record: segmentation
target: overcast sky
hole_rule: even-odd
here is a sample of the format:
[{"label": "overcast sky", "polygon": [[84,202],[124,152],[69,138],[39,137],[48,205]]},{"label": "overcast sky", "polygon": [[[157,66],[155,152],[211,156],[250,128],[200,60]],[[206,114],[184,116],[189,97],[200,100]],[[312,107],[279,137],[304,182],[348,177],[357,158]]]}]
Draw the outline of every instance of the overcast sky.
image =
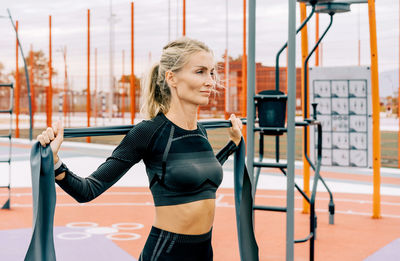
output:
[{"label": "overcast sky", "polygon": [[[53,66],[59,73],[54,82],[62,83],[64,63],[60,49],[67,46],[68,74],[73,85],[82,87],[86,85],[87,47],[87,9],[91,10],[91,74],[94,75],[94,48],[98,48],[98,64],[99,88],[107,88],[109,80],[109,32],[110,0],[71,0],[67,1],[45,0],[19,0],[17,1],[2,1],[0,15],[7,15],[6,9],[9,8],[14,19],[19,21],[20,29],[20,38],[26,56],[32,44],[34,50],[43,50],[48,56],[49,15],[52,15]],[[220,59],[227,45],[231,56],[236,57],[242,53],[243,11],[243,0],[228,0],[228,41],[226,41],[226,0],[186,0],[186,35],[206,42],[214,50],[216,58]],[[182,0],[136,0],[135,5],[135,74],[140,76],[148,67],[150,63],[156,62],[159,58],[161,49],[168,41],[182,34]],[[358,39],[361,39],[361,65],[370,65],[368,10],[367,4],[350,6],[353,12],[335,15],[333,26],[323,42],[323,66],[358,65]],[[399,61],[399,0],[376,0],[376,9],[378,41],[379,72],[386,72],[381,80],[387,89],[397,90],[398,82],[397,73]],[[273,67],[276,53],[287,39],[288,5],[286,0],[258,0],[257,4],[256,45],[256,61]],[[122,0],[112,0],[112,8],[116,19],[115,30],[114,69],[115,75],[119,78],[122,72],[122,50],[125,50],[125,75],[130,69],[130,1]],[[0,23],[1,32],[0,47],[0,62],[4,64],[7,72],[15,68],[15,37],[9,19],[1,18]],[[315,22],[313,18],[308,26],[309,40],[309,49],[315,42]],[[328,15],[320,14],[320,35],[328,23]],[[297,66],[300,66],[300,37],[297,37]],[[169,31],[168,7],[170,1],[170,36]],[[286,58],[283,54],[281,64],[285,65]],[[299,24],[299,8],[297,14],[297,24]],[[314,66],[314,58],[309,65]],[[392,70],[396,73],[387,73]]]}]

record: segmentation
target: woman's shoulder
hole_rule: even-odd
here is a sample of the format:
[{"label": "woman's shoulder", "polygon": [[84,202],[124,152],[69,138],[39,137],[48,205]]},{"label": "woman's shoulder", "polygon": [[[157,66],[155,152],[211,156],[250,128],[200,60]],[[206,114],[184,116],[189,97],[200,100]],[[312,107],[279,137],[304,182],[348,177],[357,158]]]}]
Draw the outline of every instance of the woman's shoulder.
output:
[{"label": "woman's shoulder", "polygon": [[145,119],[134,125],[130,131],[129,131],[128,135],[133,136],[131,135],[144,139],[145,137],[152,136],[163,124],[163,122],[161,118],[157,116],[151,119]]},{"label": "woman's shoulder", "polygon": [[156,135],[161,126],[163,125],[162,122],[154,118],[149,120],[143,120],[133,126],[120,143],[119,147],[123,147],[125,146],[131,150],[141,151],[141,152],[146,150],[151,141]]},{"label": "woman's shoulder", "polygon": [[151,119],[144,119],[138,123],[133,126],[132,130],[137,131],[150,131],[157,128],[162,125],[163,121],[157,116]]}]

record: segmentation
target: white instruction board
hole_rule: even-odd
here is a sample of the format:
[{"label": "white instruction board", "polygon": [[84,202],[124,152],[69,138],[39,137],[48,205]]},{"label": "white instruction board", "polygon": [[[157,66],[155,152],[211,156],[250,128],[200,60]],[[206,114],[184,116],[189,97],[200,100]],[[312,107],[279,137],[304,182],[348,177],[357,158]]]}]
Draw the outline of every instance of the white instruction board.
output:
[{"label": "white instruction board", "polygon": [[[310,117],[314,116],[311,104],[314,102],[318,103],[317,110],[317,120],[321,121],[323,130],[322,139],[322,166],[329,166],[358,167],[372,167],[372,115],[371,94],[370,71],[370,67],[316,67],[310,69],[309,75]],[[316,148],[317,136],[316,128],[310,127],[310,148]],[[310,155],[314,160],[316,156],[316,150],[310,150]]]}]

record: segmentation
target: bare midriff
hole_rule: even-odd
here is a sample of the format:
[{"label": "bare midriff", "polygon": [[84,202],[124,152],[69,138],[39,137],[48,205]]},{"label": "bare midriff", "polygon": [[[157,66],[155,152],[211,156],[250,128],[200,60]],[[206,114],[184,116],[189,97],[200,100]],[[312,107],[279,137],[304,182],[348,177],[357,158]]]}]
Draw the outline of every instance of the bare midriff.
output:
[{"label": "bare midriff", "polygon": [[193,235],[200,235],[209,232],[212,227],[215,211],[215,199],[207,199],[183,204],[167,206],[159,206],[155,208],[156,214],[154,224],[155,227],[171,232],[175,233]]}]

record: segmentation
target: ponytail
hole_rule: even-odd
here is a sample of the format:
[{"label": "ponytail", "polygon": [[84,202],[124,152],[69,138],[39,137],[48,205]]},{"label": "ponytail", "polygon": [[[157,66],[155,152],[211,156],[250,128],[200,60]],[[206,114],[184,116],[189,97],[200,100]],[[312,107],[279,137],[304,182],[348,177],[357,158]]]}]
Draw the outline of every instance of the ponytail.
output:
[{"label": "ponytail", "polygon": [[167,113],[169,109],[170,99],[170,91],[164,79],[165,76],[159,73],[159,63],[155,63],[151,68],[150,71],[142,84],[143,88],[142,103],[141,112],[147,119],[151,119],[155,117],[159,112]]}]

